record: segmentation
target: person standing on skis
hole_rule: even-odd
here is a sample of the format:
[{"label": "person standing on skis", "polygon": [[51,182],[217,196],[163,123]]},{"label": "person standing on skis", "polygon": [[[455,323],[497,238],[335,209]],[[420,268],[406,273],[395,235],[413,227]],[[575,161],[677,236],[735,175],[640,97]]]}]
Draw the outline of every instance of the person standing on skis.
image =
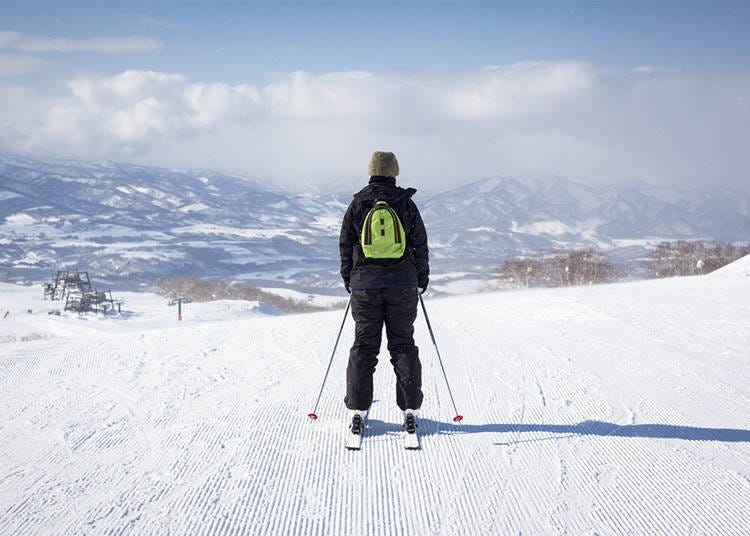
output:
[{"label": "person standing on skis", "polygon": [[345,404],[350,411],[353,426],[360,426],[373,399],[373,377],[381,344],[382,331],[385,324],[389,352],[396,377],[396,403],[404,413],[404,427],[416,427],[416,416],[423,400],[420,359],[413,335],[418,303],[418,288],[424,294],[429,281],[428,245],[426,231],[419,211],[412,198],[417,189],[397,187],[396,180],[400,170],[394,153],[377,151],[372,156],[369,166],[370,183],[354,195],[343,220],[340,235],[341,275],[346,289],[351,295],[351,309],[355,324],[355,340],[349,355]]}]

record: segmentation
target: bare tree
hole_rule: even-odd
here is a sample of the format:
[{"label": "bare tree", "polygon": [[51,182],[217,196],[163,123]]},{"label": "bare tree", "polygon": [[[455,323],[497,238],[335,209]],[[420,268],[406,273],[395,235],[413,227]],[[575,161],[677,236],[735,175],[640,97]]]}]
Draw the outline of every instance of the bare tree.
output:
[{"label": "bare tree", "polygon": [[496,276],[501,279],[516,287],[529,287],[534,274],[536,261],[532,259],[520,258],[513,259],[507,259],[502,263],[497,272]]},{"label": "bare tree", "polygon": [[750,244],[739,245],[710,242],[681,240],[673,242],[664,242],[658,245],[651,253],[649,260],[650,265],[656,277],[665,277],[699,275],[709,273],[750,253]]},{"label": "bare tree", "polygon": [[617,279],[617,274],[613,266],[605,255],[591,249],[566,252],[556,252],[552,258],[556,272],[556,278],[561,286],[588,285],[609,282]]},{"label": "bare tree", "polygon": [[175,278],[157,280],[156,285],[161,295],[173,299],[179,297],[186,298],[196,302],[204,302],[224,299],[233,300],[261,301],[280,312],[291,313],[320,311],[327,309],[303,301],[287,298],[237,283],[231,283],[215,280],[203,280],[193,277],[177,277]]},{"label": "bare tree", "polygon": [[565,252],[556,252],[549,256],[542,256],[535,258],[519,258],[507,259],[501,264],[496,273],[496,277],[516,287],[551,287],[595,284],[613,281],[618,277],[612,264],[603,254],[590,249],[577,251]]}]

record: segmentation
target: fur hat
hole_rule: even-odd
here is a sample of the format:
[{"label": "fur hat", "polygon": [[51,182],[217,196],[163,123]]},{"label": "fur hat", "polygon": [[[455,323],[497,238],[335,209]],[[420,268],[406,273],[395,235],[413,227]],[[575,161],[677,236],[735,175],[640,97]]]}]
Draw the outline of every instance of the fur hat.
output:
[{"label": "fur hat", "polygon": [[391,152],[377,151],[373,153],[368,170],[370,176],[375,176],[396,177],[399,173],[399,166],[395,155]]}]

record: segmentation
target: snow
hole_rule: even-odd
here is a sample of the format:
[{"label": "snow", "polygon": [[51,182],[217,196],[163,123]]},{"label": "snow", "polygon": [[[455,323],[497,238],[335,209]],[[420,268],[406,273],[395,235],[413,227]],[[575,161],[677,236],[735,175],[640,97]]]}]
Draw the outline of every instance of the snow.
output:
[{"label": "snow", "polygon": [[475,277],[474,278],[466,276],[466,277],[454,279],[447,279],[443,278],[433,281],[433,277],[430,280],[429,288],[438,291],[442,294],[459,295],[465,295],[480,292],[487,284],[486,280],[481,278]]},{"label": "snow", "polygon": [[[177,325],[177,307],[168,305],[170,300],[152,293],[112,291],[113,297],[123,301],[123,315],[80,315],[63,311],[64,302],[44,300],[41,286],[27,287],[0,283],[0,343],[29,339],[86,338],[128,333],[140,334],[146,331],[170,329],[176,326],[186,327],[207,322],[214,324],[218,321],[247,318],[255,318],[279,314],[265,304],[255,301],[233,300],[218,300],[206,303],[190,302],[182,304],[183,321]],[[2,370],[2,355],[0,351],[0,370]],[[9,314],[7,318],[2,319],[7,310]],[[58,310],[62,315],[53,315]]]},{"label": "snow", "polygon": [[133,189],[133,190],[145,195],[155,195],[158,193],[163,195],[163,192],[159,192],[157,191],[147,187],[138,186],[134,185],[129,186]]},{"label": "snow", "polygon": [[659,237],[644,237],[646,238],[634,239],[615,239],[611,240],[612,247],[619,248],[641,247],[646,248],[652,247],[661,243],[670,242],[671,238]]},{"label": "snow", "polygon": [[518,226],[514,226],[513,230],[518,232],[535,235],[546,234],[557,236],[561,236],[567,234],[572,234],[576,231],[561,221],[535,221],[526,225]]},{"label": "snow", "polygon": [[6,225],[13,225],[21,227],[33,225],[37,222],[34,218],[27,214],[23,213],[18,214],[14,214],[6,217],[5,221]]},{"label": "snow", "polygon": [[210,224],[202,224],[171,229],[174,234],[207,235],[234,236],[251,239],[270,239],[278,237],[283,237],[295,241],[304,241],[305,237],[301,234],[300,230],[294,229],[279,228],[273,229],[256,229],[233,227]]},{"label": "snow", "polygon": [[318,216],[311,224],[311,225],[328,229],[339,232],[341,225],[341,217],[333,216]]},{"label": "snow", "polygon": [[179,208],[180,211],[185,213],[192,212],[199,212],[204,211],[210,208],[209,206],[202,203],[192,203],[194,204],[187,205]]},{"label": "snow", "polygon": [[747,277],[750,277],[750,255],[746,255],[746,256],[711,273],[711,275],[718,276],[722,276],[727,275],[732,276],[739,275]]},{"label": "snow", "polygon": [[[259,290],[299,301],[303,301],[317,306],[326,307],[340,306],[344,307],[347,299],[346,294],[332,295],[327,295],[301,292],[293,289],[274,287],[260,287]],[[343,285],[341,291],[343,294]]]},{"label": "snow", "polygon": [[342,403],[347,351],[352,342],[353,323],[348,318],[315,421],[308,421],[344,311],[277,317],[251,312],[235,304],[186,304],[183,323],[158,295],[125,294],[127,317],[59,317],[45,313],[52,303],[41,301],[41,289],[0,285],[0,513],[0,533],[370,534],[746,534],[750,493],[750,368],[747,354],[750,313],[747,257],[717,275],[569,289],[531,290],[436,299],[426,296],[428,310],[463,425],[450,422],[454,413],[423,317],[418,316],[415,334],[423,364],[422,451],[405,451],[399,438],[400,421],[387,354],[382,354],[361,452],[344,450],[345,411]]}]

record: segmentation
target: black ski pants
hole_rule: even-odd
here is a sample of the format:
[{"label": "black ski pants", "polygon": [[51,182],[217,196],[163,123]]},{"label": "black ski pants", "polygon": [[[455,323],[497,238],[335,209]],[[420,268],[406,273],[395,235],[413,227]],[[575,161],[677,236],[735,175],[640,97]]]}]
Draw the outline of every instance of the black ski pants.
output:
[{"label": "black ski pants", "polygon": [[396,377],[396,402],[400,409],[419,409],[423,399],[421,375],[421,365],[413,337],[414,325],[417,313],[418,297],[416,288],[386,288],[384,289],[353,289],[351,296],[351,311],[356,324],[355,331],[355,341],[350,351],[347,373],[347,388],[345,403],[348,409],[367,410],[373,401],[373,375],[378,362],[377,357],[380,351],[383,326],[385,324],[389,352]]}]

